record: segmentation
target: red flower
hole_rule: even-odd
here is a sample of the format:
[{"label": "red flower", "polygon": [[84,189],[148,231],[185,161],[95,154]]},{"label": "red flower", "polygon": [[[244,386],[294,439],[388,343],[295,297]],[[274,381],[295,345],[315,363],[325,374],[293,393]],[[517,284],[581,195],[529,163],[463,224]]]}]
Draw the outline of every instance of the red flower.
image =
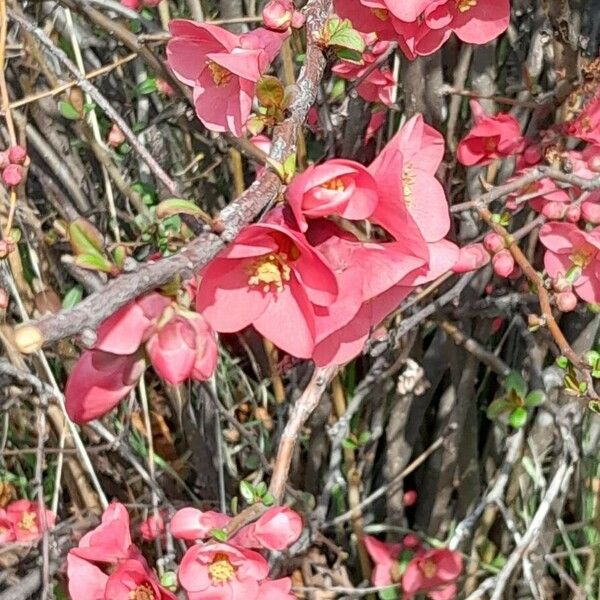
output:
[{"label": "red flower", "polygon": [[338,290],[335,276],[321,255],[306,242],[302,235],[286,226],[270,222],[251,225],[245,228],[231,245],[222,252],[203,270],[195,305],[215,330],[221,332],[236,332],[250,325],[284,351],[300,358],[309,358],[314,348],[316,332],[314,315],[317,306],[327,306],[335,300]]},{"label": "red flower", "polygon": [[176,596],[169,591],[161,587],[156,576],[145,563],[139,560],[132,559],[121,562],[113,573],[108,577],[104,594],[104,598],[112,600],[175,600]]},{"label": "red flower", "polygon": [[290,547],[299,537],[303,527],[301,517],[294,511],[286,507],[272,507],[255,522],[242,528],[231,541],[232,544],[242,546],[247,548],[264,549],[280,551]]},{"label": "red flower", "polygon": [[[0,525],[5,531],[4,535],[18,542],[25,542],[36,541],[42,536],[44,529],[44,524],[47,529],[53,528],[56,520],[56,516],[52,511],[45,509],[43,516],[40,512],[38,503],[24,499],[15,501],[7,506],[4,515],[0,515],[5,525]],[[12,535],[6,533],[8,523],[12,524]]]},{"label": "red flower", "polygon": [[474,118],[474,126],[464,139],[460,141],[457,150],[457,158],[464,166],[482,166],[487,165],[499,158],[503,158],[522,151],[525,143],[521,135],[520,126],[515,117],[506,113],[501,113],[492,117],[486,116],[480,104],[472,99],[470,103]]}]

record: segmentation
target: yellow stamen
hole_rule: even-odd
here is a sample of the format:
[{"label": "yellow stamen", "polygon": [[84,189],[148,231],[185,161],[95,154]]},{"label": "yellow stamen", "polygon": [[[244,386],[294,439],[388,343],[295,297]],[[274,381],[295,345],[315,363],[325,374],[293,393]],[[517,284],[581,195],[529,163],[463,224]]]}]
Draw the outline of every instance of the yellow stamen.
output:
[{"label": "yellow stamen", "polygon": [[385,9],[377,8],[371,8],[370,10],[373,15],[378,19],[385,22],[385,21],[389,20],[389,13],[390,12]]},{"label": "yellow stamen", "polygon": [[151,587],[147,583],[139,586],[128,594],[128,600],[155,600],[156,597]]},{"label": "yellow stamen", "polygon": [[37,521],[37,514],[34,512],[25,511],[22,515],[21,519],[19,523],[19,528],[27,531],[34,532],[38,532]]},{"label": "yellow stamen", "polygon": [[235,574],[235,568],[231,563],[227,555],[222,553],[217,553],[208,568],[208,571],[212,581],[215,584],[221,584],[231,580]]},{"label": "yellow stamen", "polygon": [[225,85],[229,83],[232,77],[232,73],[228,70],[213,61],[208,61],[207,65],[211,73],[213,81],[218,87]]},{"label": "yellow stamen", "polygon": [[466,12],[473,8],[477,6],[478,0],[456,0],[456,7],[459,12]]},{"label": "yellow stamen", "polygon": [[277,292],[283,291],[285,283],[290,280],[291,269],[286,263],[288,256],[284,253],[274,253],[262,257],[253,262],[248,271],[250,276],[247,283],[252,286],[262,286],[262,291],[267,292],[273,289]]},{"label": "yellow stamen", "polygon": [[431,579],[435,576],[437,571],[437,567],[435,563],[431,560],[427,560],[420,563],[420,568],[427,579]]},{"label": "yellow stamen", "polygon": [[573,265],[582,268],[582,269],[588,266],[592,261],[597,253],[596,249],[591,246],[586,246],[576,249],[575,251],[570,257],[571,262],[572,260]]},{"label": "yellow stamen", "polygon": [[492,137],[486,137],[484,143],[484,148],[487,153],[491,153],[496,151],[497,149],[498,140],[496,138]]},{"label": "yellow stamen", "polygon": [[320,186],[326,189],[336,191],[344,191],[345,189],[344,183],[340,177],[335,178],[325,182]]}]

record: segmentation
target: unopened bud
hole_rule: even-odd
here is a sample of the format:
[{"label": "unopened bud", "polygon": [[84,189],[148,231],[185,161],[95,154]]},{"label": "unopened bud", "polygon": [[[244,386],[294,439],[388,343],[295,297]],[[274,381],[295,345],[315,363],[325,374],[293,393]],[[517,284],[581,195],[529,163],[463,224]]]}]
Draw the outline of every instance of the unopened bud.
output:
[{"label": "unopened bud", "polygon": [[544,206],[541,212],[547,219],[552,220],[559,220],[564,218],[567,208],[564,203],[556,202],[547,202]]},{"label": "unopened bud", "polygon": [[156,80],[157,90],[161,93],[168,97],[172,97],[174,95],[174,91],[172,87],[168,82],[160,78]]},{"label": "unopened bud", "polygon": [[486,249],[493,254],[495,254],[499,252],[505,248],[505,244],[503,239],[501,235],[492,232],[486,235],[483,242]]},{"label": "unopened bud", "polygon": [[556,302],[558,309],[562,312],[570,312],[576,309],[577,303],[577,297],[573,292],[569,291],[565,291],[560,293],[556,295]]},{"label": "unopened bud", "polygon": [[409,507],[414,505],[417,502],[418,496],[417,492],[414,490],[409,490],[404,493],[403,498],[403,503],[405,507]]},{"label": "unopened bud", "polygon": [[30,354],[35,352],[42,347],[44,340],[42,333],[38,328],[32,325],[25,324],[15,329],[14,333],[15,339],[15,343],[19,351],[25,354]]},{"label": "unopened bud", "polygon": [[115,124],[113,124],[107,138],[107,144],[113,148],[116,148],[122,144],[126,139],[123,133],[119,127]]},{"label": "unopened bud", "polygon": [[567,278],[562,275],[558,275],[552,282],[552,286],[553,290],[560,293],[561,292],[570,291],[572,288],[572,283]]},{"label": "unopened bud", "polygon": [[569,206],[567,209],[565,217],[566,217],[566,220],[572,223],[576,223],[580,220],[581,216],[581,208],[578,206]]},{"label": "unopened bud", "polygon": [[27,152],[25,148],[19,145],[16,145],[11,147],[8,151],[8,158],[10,163],[17,164],[22,164],[26,161],[27,157]]},{"label": "unopened bud", "polygon": [[23,177],[23,170],[21,166],[16,164],[10,164],[2,171],[2,177],[3,181],[7,186],[11,187],[19,185],[22,181]]},{"label": "unopened bud", "polygon": [[499,252],[493,256],[492,261],[493,268],[496,274],[501,277],[505,278],[509,276],[513,270],[515,266],[514,258],[513,257],[508,249],[504,249]]},{"label": "unopened bud", "polygon": [[275,31],[285,31],[291,26],[294,9],[292,2],[288,0],[270,0],[265,6],[262,13],[262,16],[265,27]]},{"label": "unopened bud", "polygon": [[596,202],[584,202],[581,206],[581,214],[584,220],[588,222],[593,225],[597,225],[600,224],[600,203]]}]

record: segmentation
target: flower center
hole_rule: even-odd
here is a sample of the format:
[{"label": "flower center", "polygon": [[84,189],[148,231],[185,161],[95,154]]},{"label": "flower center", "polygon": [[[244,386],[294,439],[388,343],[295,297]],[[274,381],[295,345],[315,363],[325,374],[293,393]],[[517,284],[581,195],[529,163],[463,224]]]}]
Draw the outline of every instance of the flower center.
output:
[{"label": "flower center", "polygon": [[216,86],[220,87],[225,85],[229,83],[232,77],[232,73],[228,70],[213,61],[208,61],[207,65],[211,73],[213,81]]},{"label": "flower center", "polygon": [[221,584],[233,579],[235,572],[235,568],[231,563],[227,555],[222,553],[217,553],[208,568],[209,574],[214,584]]},{"label": "flower center", "polygon": [[37,521],[37,514],[34,512],[25,511],[22,515],[21,519],[19,523],[19,528],[27,531],[34,532],[38,532]]},{"label": "flower center", "polygon": [[578,248],[575,251],[570,257],[571,262],[572,261],[573,265],[582,268],[582,269],[588,266],[592,261],[597,251],[591,245]]},{"label": "flower center", "polygon": [[487,154],[488,153],[492,153],[496,151],[497,149],[498,140],[494,137],[487,137],[484,141],[484,148]]},{"label": "flower center", "polygon": [[137,587],[128,594],[128,600],[155,600],[156,597],[152,589],[149,584],[144,584]]},{"label": "flower center", "polygon": [[288,254],[279,252],[267,255],[253,261],[249,269],[249,274],[248,285],[261,286],[264,292],[270,291],[274,286],[274,291],[279,292],[283,290],[285,283],[289,281],[291,272],[290,268],[287,264]]},{"label": "flower center", "polygon": [[456,7],[459,12],[464,13],[477,6],[478,0],[456,0]]},{"label": "flower center", "polygon": [[389,19],[389,13],[390,12],[385,9],[379,8],[371,8],[370,10],[373,15],[378,19],[385,22]]},{"label": "flower center", "polygon": [[339,177],[337,177],[328,181],[327,181],[320,186],[328,190],[337,191],[345,191],[344,181]]},{"label": "flower center", "polygon": [[414,185],[416,180],[416,176],[413,168],[412,163],[405,163],[403,170],[402,178],[404,198],[407,206],[410,207],[412,206],[412,198]]},{"label": "flower center", "polygon": [[425,560],[419,565],[422,571],[426,578],[430,579],[434,577],[437,571],[437,567],[434,561],[430,560]]}]

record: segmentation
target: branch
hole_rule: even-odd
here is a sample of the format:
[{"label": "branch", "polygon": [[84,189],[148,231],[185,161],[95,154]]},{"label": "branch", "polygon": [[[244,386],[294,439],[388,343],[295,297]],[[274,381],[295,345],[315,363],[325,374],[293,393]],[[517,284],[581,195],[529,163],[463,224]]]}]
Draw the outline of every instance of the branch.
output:
[{"label": "branch", "polygon": [[[274,172],[267,170],[248,190],[222,210],[215,220],[221,235],[210,232],[202,234],[177,254],[153,263],[141,264],[134,272],[125,273],[109,282],[102,290],[89,296],[73,308],[29,322],[16,330],[16,343],[20,350],[27,353],[34,351],[42,345],[51,343],[76,334],[93,331],[108,317],[135,297],[164,285],[176,274],[185,279],[190,277],[210,261],[225,245],[233,240],[243,227],[255,219],[263,209],[271,204],[283,190],[283,184]],[[298,92],[290,108],[290,116],[275,129],[270,159],[281,163],[290,155],[295,153],[298,134],[315,99],[325,66],[325,55],[315,41],[324,24],[330,10],[330,0],[310,0],[306,7],[307,50],[305,63],[300,72],[297,84]]]}]

